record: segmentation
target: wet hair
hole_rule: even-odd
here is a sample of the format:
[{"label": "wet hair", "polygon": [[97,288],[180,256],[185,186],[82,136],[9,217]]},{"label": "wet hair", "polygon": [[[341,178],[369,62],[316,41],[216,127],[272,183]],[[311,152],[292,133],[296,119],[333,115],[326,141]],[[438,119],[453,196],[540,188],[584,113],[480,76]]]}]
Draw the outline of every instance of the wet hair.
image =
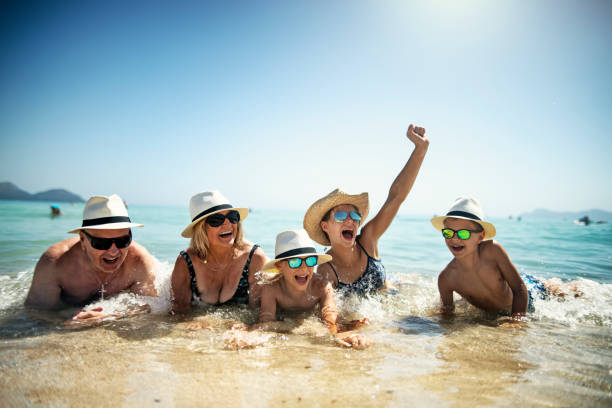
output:
[{"label": "wet hair", "polygon": [[[195,251],[198,256],[203,260],[205,260],[210,246],[206,230],[205,219],[204,219],[193,227],[193,236],[191,239],[189,247]],[[243,236],[242,223],[238,221],[236,236],[234,240],[233,248],[236,249],[241,248],[244,244]]]}]

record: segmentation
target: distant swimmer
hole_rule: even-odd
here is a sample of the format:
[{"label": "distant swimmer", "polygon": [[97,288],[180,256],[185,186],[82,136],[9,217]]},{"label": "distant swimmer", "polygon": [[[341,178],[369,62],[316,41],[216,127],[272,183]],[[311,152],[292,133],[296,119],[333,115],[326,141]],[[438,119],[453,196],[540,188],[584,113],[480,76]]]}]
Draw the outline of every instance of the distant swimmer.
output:
[{"label": "distant swimmer", "polygon": [[[90,198],[84,208],[82,226],[69,232],[79,234],[78,237],[67,239],[53,245],[42,255],[35,268],[32,283],[25,302],[26,306],[42,309],[58,309],[69,306],[83,306],[100,299],[126,291],[145,296],[156,296],[156,290],[154,284],[155,277],[153,273],[154,259],[145,248],[132,240],[131,227],[142,227],[141,224],[132,223],[120,197],[115,194],[109,197],[95,196]],[[100,308],[79,312],[68,322],[72,325],[89,325],[98,323],[108,316]]]},{"label": "distant swimmer", "polygon": [[582,224],[587,226],[592,222],[588,216],[589,215],[585,215],[585,216],[579,219],[578,220],[579,223],[583,223]]},{"label": "distant swimmer", "polygon": [[51,205],[51,215],[55,216],[59,215],[63,214],[62,213],[58,205]]}]

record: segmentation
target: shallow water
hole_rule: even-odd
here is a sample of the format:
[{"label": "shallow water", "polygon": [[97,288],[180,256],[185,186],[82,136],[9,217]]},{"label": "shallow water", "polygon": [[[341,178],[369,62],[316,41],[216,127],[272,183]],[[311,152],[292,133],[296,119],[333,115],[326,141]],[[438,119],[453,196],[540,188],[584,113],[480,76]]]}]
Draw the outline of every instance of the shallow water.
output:
[{"label": "shallow water", "polygon": [[[0,240],[0,406],[185,406],[223,404],[231,406],[422,406],[612,406],[612,286],[609,278],[612,267],[612,230],[608,224],[580,228],[569,221],[495,220],[499,239],[520,271],[542,278],[578,279],[583,297],[536,299],[536,309],[521,328],[499,327],[506,319],[484,314],[458,299],[456,317],[443,319],[438,314],[437,274],[451,256],[427,218],[399,216],[379,244],[389,276],[398,283],[398,291],[364,299],[349,298],[339,302],[346,319],[368,317],[372,324],[359,330],[373,343],[364,351],[348,350],[336,346],[319,320],[311,315],[287,318],[294,328],[288,333],[261,334],[263,344],[250,349],[227,350],[226,343],[235,322],[255,323],[256,312],[241,307],[199,308],[184,320],[169,316],[169,278],[177,252],[188,244],[178,235],[188,220],[186,208],[132,206],[129,211],[133,220],[144,223],[146,228],[134,230],[135,239],[145,245],[160,262],[157,268],[159,298],[141,298],[126,294],[96,303],[107,311],[127,309],[131,305],[149,303],[153,313],[109,322],[91,329],[65,330],[60,323],[75,310],[52,313],[26,311],[22,306],[37,258],[49,245],[68,236],[65,232],[79,224],[82,205],[61,205],[65,215],[51,219],[47,214],[49,204],[0,202],[0,224],[6,232]],[[248,239],[261,244],[268,255],[272,255],[275,233],[301,225],[300,212],[254,211],[245,222]],[[187,326],[195,320],[206,322],[207,329],[191,330]]]}]

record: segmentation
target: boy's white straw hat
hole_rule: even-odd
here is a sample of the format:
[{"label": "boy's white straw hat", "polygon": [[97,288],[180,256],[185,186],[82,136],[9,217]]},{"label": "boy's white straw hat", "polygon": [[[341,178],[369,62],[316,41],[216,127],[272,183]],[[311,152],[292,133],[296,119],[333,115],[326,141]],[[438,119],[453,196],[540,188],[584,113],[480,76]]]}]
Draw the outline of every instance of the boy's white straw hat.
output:
[{"label": "boy's white straw hat", "polygon": [[135,227],[144,227],[140,224],[132,223],[128,215],[127,210],[123,201],[118,195],[114,194],[110,196],[94,196],[89,199],[86,204],[83,211],[83,218],[81,227],[69,231],[69,233],[78,233],[83,229],[121,229]]},{"label": "boy's white straw hat", "polygon": [[439,232],[444,228],[444,221],[448,218],[456,218],[469,220],[477,223],[481,225],[485,233],[484,240],[493,238],[496,234],[495,226],[491,223],[484,220],[484,214],[481,206],[477,199],[460,197],[456,199],[450,209],[445,216],[438,216],[431,219],[432,224]]},{"label": "boy's white straw hat", "polygon": [[263,266],[262,270],[267,272],[276,270],[275,263],[286,259],[299,257],[303,258],[314,255],[318,256],[317,265],[328,262],[332,260],[332,256],[327,254],[317,253],[312,241],[305,230],[300,229],[298,230],[289,230],[279,233],[276,238],[275,253],[275,259],[268,262]]}]

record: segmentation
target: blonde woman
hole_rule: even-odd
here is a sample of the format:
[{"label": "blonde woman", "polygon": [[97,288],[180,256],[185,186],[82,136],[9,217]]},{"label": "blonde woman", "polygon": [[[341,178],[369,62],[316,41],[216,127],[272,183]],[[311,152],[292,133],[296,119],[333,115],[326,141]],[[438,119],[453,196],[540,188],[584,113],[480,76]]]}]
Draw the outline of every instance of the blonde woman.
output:
[{"label": "blonde woman", "polygon": [[260,289],[256,282],[256,272],[260,271],[266,259],[262,250],[256,245],[252,245],[243,239],[242,222],[248,215],[248,208],[235,208],[219,191],[206,191],[194,195],[190,201],[190,210],[191,222],[182,233],[182,237],[191,238],[190,246],[180,253],[176,260],[171,279],[172,295],[172,311],[178,313],[186,313],[190,311],[192,302],[200,302],[212,305],[220,305],[230,303],[241,303],[253,306],[259,301]]}]

